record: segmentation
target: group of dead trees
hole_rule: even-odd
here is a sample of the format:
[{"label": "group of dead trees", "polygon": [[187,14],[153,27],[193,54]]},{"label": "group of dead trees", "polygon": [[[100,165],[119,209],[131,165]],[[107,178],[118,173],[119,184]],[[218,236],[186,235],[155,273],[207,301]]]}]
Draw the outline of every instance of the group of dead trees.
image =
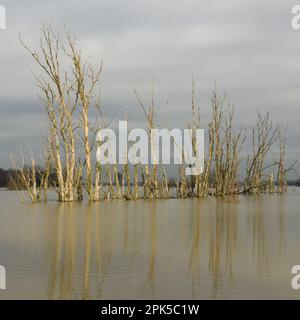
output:
[{"label": "group of dead trees", "polygon": [[[234,107],[227,103],[226,95],[220,97],[214,89],[211,100],[212,116],[207,131],[207,142],[204,168],[202,173],[191,177],[186,177],[184,164],[179,166],[178,180],[171,180],[168,176],[165,166],[135,164],[132,169],[127,165],[123,165],[121,174],[117,165],[97,165],[93,159],[95,153],[93,140],[100,126],[109,126],[104,120],[102,111],[96,98],[102,67],[102,63],[96,70],[77,48],[75,39],[66,31],[62,39],[50,26],[42,26],[38,52],[32,49],[20,39],[23,46],[30,54],[44,75],[36,77],[40,98],[43,104],[47,118],[48,128],[48,136],[45,146],[45,155],[43,161],[43,170],[38,169],[32,155],[29,168],[22,159],[20,166],[15,164],[16,172],[11,181],[17,188],[27,190],[32,201],[36,202],[46,200],[49,187],[53,187],[57,190],[58,200],[64,202],[81,201],[85,192],[90,201],[97,201],[103,199],[137,199],[141,197],[147,199],[170,198],[172,189],[175,185],[177,197],[204,197],[208,195],[223,196],[232,194],[270,192],[286,192],[286,177],[285,156],[286,141],[285,132],[281,127],[274,127],[269,114],[258,114],[258,120],[251,133],[252,151],[246,160],[246,174],[243,182],[240,181],[240,169],[242,161],[241,151],[248,133],[244,127],[237,130],[234,126]],[[146,119],[149,134],[157,124],[155,103],[153,98],[148,108],[135,92]],[[200,127],[200,114],[195,99],[195,85],[193,81],[192,104],[192,120],[189,127],[194,131]],[[90,117],[93,107],[102,119],[93,124]],[[278,147],[278,159],[270,159],[270,150]],[[272,172],[277,172],[277,187],[275,184]],[[196,145],[193,142],[193,151],[197,154]],[[267,161],[272,161],[268,166]]]},{"label": "group of dead trees", "polygon": [[[98,85],[102,68],[101,64],[96,72],[88,61],[84,61],[81,52],[75,47],[75,39],[66,31],[64,40],[48,26],[42,26],[42,35],[39,42],[39,50],[35,51],[29,48],[20,37],[20,41],[24,47],[31,55],[43,72],[43,77],[36,77],[37,85],[40,91],[39,97],[41,99],[47,115],[49,136],[46,143],[47,163],[41,179],[46,183],[50,169],[54,168],[56,176],[56,187],[59,201],[65,202],[82,200],[83,196],[83,183],[90,200],[97,200],[96,190],[97,186],[93,183],[92,148],[90,143],[91,125],[89,118],[90,110],[94,97],[94,89]],[[32,173],[26,176],[22,173],[22,169],[19,169],[21,181],[28,180],[27,187],[31,198],[35,200],[39,199],[34,183],[36,170],[32,169]],[[62,68],[63,62],[68,63],[69,69]],[[32,168],[35,163],[32,159]]]},{"label": "group of dead trees", "polygon": [[[234,127],[234,107],[227,102],[226,93],[222,96],[219,96],[216,89],[213,92],[211,100],[211,120],[208,126],[208,142],[206,148],[207,153],[203,173],[189,179],[184,175],[184,171],[180,170],[177,195],[180,197],[204,197],[208,195],[222,196],[238,194],[257,194],[265,192],[274,193],[272,192],[283,193],[287,191],[287,172],[293,169],[295,162],[288,168],[286,168],[286,131],[282,125],[274,125],[269,113],[257,113],[257,123],[251,130],[251,134],[244,126],[238,129]],[[199,111],[194,108],[194,85],[193,83],[193,92],[192,107],[193,113],[192,128],[200,128],[200,120]],[[247,156],[241,156],[242,148],[247,140],[251,140],[251,145],[247,147],[253,151]],[[241,170],[241,166],[243,162],[247,164],[245,170]],[[241,180],[241,172],[245,171],[245,176]],[[275,174],[277,175],[277,180],[273,179]]]}]

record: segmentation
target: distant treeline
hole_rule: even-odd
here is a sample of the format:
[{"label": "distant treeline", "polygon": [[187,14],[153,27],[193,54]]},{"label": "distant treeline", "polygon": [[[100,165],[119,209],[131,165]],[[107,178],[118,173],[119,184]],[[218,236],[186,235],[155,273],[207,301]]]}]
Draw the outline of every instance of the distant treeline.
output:
[{"label": "distant treeline", "polygon": [[16,170],[10,169],[7,170],[0,168],[0,188],[9,188],[10,186],[10,182],[12,177],[16,176]]},{"label": "distant treeline", "polygon": [[287,183],[288,186],[295,186],[300,187],[300,179],[296,180],[288,180]]},{"label": "distant treeline", "polygon": [[0,186],[1,188],[6,187],[8,187],[8,178],[10,174],[10,170],[8,170],[0,169]]},{"label": "distant treeline", "polygon": [[[0,168],[0,188],[7,188],[11,190],[26,190],[26,186],[19,178],[20,174],[20,170],[14,169],[6,169]],[[37,187],[41,187],[41,178],[45,173],[45,169],[41,167],[36,167],[35,172],[36,179],[36,183]],[[58,183],[58,179],[55,170],[51,170],[49,177],[49,187],[56,187]],[[29,165],[25,165],[22,170],[25,176],[32,174],[32,169]],[[175,187],[176,183],[175,179],[169,177],[169,187]],[[120,172],[118,172],[118,176],[119,180],[123,179],[123,174]],[[103,181],[103,186],[109,185],[109,181]],[[138,181],[138,185],[142,187],[142,181]],[[135,185],[132,181],[131,186]],[[299,187],[300,185],[300,179],[299,181]],[[16,186],[16,181],[18,182]]]},{"label": "distant treeline", "polygon": [[[23,188],[19,185],[17,189],[15,185],[14,186],[14,182],[18,176],[19,172],[15,169],[8,169],[6,170],[2,168],[0,168],[0,188],[7,188],[11,190],[20,189],[26,189],[26,187],[24,184]],[[41,167],[37,167],[36,169],[37,185],[39,187],[41,183],[40,177],[41,175],[45,170]],[[56,174],[54,171],[50,174],[49,182],[50,180],[50,186],[55,187],[57,183],[57,179]],[[296,179],[298,180],[288,180],[287,183],[288,186],[295,186],[300,187],[300,179]],[[176,186],[176,182],[174,178],[169,178],[169,187],[174,187]],[[118,174],[120,181],[122,178],[122,174],[120,171]],[[31,169],[30,166],[24,166],[27,167],[28,175]],[[108,185],[108,182],[104,182],[103,185]],[[139,185],[141,186],[143,182],[139,181]],[[273,184],[277,185],[277,181]],[[133,183],[130,184],[133,185]]]},{"label": "distant treeline", "polygon": [[[22,180],[21,182],[19,178],[20,174],[20,171],[16,169],[7,169],[7,170],[0,168],[0,188],[7,188],[12,190],[19,189],[26,189],[26,186],[22,184]],[[44,169],[40,167],[36,167],[35,172],[36,170],[36,183],[38,187],[41,185],[41,177],[45,170]],[[54,172],[50,172],[49,179],[49,185],[54,187],[56,184],[57,178],[55,172],[53,171]],[[24,166],[23,171],[26,176],[31,174],[32,169],[28,166]],[[16,182],[18,182],[18,187],[16,187]]]}]

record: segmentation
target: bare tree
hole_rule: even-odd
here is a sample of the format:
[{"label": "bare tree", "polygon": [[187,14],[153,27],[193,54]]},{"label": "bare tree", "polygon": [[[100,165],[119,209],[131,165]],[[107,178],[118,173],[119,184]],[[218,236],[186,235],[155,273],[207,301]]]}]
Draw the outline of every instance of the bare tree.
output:
[{"label": "bare tree", "polygon": [[[84,61],[81,54],[76,48],[76,44],[75,39],[71,37],[69,32],[65,31],[67,47],[58,34],[48,25],[44,25],[41,30],[41,37],[39,43],[39,50],[35,51],[29,48],[20,37],[20,40],[23,46],[31,55],[43,72],[44,76],[36,77],[37,84],[41,92],[40,97],[43,102],[48,117],[49,129],[49,137],[48,141],[52,157],[58,180],[58,193],[60,201],[71,201],[80,200],[83,196],[76,193],[75,188],[79,186],[78,175],[82,170],[78,167],[78,159],[75,157],[80,153],[76,137],[83,141],[85,160],[83,165],[86,169],[85,177],[86,181],[85,186],[90,200],[94,200],[95,196],[93,184],[91,153],[91,145],[89,139],[90,130],[89,113],[92,102],[94,90],[99,81],[102,68],[102,63],[96,72],[88,61]],[[61,67],[65,61],[70,63],[65,68]],[[81,127],[83,134],[82,138],[76,131],[80,132]],[[76,118],[79,114],[80,120],[78,125]],[[79,178],[83,178],[82,173]]]}]

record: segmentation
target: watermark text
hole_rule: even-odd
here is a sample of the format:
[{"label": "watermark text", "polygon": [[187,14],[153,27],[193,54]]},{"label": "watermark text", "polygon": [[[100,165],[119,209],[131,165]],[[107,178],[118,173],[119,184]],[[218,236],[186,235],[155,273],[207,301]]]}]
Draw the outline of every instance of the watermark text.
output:
[{"label": "watermark text", "polygon": [[296,30],[300,30],[300,5],[296,5],[294,6],[293,6],[291,11],[292,15],[291,25],[292,29]]},{"label": "watermark text", "polygon": [[5,290],[6,288],[6,271],[4,266],[0,265],[0,290]]},{"label": "watermark text", "polygon": [[152,129],[148,131],[140,128],[136,128],[129,131],[127,121],[119,121],[118,134],[112,129],[107,128],[99,130],[97,137],[98,148],[97,149],[97,162],[102,165],[109,164],[150,164],[155,165],[162,164],[166,165],[173,164],[182,164],[186,165],[186,175],[198,175],[203,172],[204,164],[204,129],[174,129],[170,130],[165,128],[161,129]]},{"label": "watermark text", "polygon": [[294,274],[294,277],[292,278],[291,285],[294,290],[299,290],[300,288],[300,265],[296,265],[292,267],[291,273]]},{"label": "watermark text", "polygon": [[4,6],[0,5],[0,30],[6,30],[6,10]]}]

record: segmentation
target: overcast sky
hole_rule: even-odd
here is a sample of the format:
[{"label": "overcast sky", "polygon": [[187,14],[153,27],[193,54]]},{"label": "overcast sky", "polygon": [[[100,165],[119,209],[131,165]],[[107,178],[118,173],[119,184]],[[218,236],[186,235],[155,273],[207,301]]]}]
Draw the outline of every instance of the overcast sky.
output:
[{"label": "overcast sky", "polygon": [[[274,121],[283,122],[289,126],[288,145],[289,161],[297,159],[300,153],[298,138],[300,134],[300,32],[291,29],[291,8],[298,2],[287,0],[187,0],[182,1],[164,0],[112,0],[108,1],[90,0],[56,0],[46,1],[22,0],[0,0],[7,10],[7,30],[0,33],[0,167],[10,166],[9,155],[18,152],[19,148],[29,145],[37,152],[45,132],[45,124],[32,73],[35,69],[31,59],[18,42],[18,32],[21,32],[26,43],[36,46],[41,24],[47,22],[60,29],[64,23],[75,34],[84,53],[95,61],[103,61],[102,91],[102,103],[108,114],[117,113],[121,119],[124,114],[124,105],[128,106],[130,118],[134,124],[140,124],[142,116],[132,90],[133,85],[147,101],[151,88],[151,83],[153,79],[157,104],[162,107],[161,122],[173,126],[186,123],[190,117],[191,79],[193,74],[198,86],[197,94],[204,122],[208,119],[210,93],[215,79],[221,91],[226,88],[231,101],[236,105],[236,123],[250,125],[254,122],[257,110],[268,110],[274,115]],[[163,107],[169,95],[169,105],[166,111]]]}]

